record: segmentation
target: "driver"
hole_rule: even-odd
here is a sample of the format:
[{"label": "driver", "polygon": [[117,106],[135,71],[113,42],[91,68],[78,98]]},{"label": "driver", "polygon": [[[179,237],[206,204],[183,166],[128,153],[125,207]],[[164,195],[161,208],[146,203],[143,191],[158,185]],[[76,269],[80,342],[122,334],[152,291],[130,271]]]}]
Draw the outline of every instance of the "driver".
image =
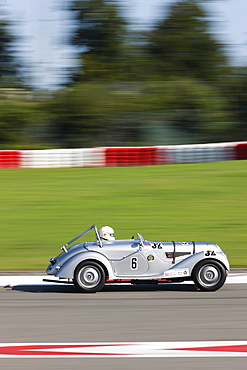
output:
[{"label": "driver", "polygon": [[99,234],[101,239],[108,241],[112,241],[115,240],[114,233],[114,229],[108,226],[105,226],[101,228]]}]

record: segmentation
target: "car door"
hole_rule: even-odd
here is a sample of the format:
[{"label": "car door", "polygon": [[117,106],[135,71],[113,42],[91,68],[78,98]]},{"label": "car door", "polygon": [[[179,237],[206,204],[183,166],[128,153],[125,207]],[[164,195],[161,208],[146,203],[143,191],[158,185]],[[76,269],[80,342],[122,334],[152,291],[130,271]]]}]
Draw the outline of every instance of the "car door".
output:
[{"label": "car door", "polygon": [[144,274],[148,271],[148,263],[145,257],[140,251],[139,242],[135,240],[121,240],[115,241],[111,243],[104,243],[102,249],[104,254],[110,261],[113,267],[114,273],[117,276],[138,276]]},{"label": "car door", "polygon": [[144,275],[148,270],[149,266],[147,261],[143,255],[141,254],[139,250],[134,253],[123,258],[122,260],[118,261],[112,261],[113,263],[114,270],[116,274],[116,276],[132,276],[130,277]]}]

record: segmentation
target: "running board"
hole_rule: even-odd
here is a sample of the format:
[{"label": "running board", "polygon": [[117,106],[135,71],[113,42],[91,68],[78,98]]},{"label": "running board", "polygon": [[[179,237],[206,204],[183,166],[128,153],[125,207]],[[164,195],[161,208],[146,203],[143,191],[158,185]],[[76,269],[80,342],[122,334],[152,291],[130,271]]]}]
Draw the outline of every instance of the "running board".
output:
[{"label": "running board", "polygon": [[68,284],[74,284],[72,280],[71,282],[71,279],[67,279],[63,280],[62,279],[60,280],[44,279],[42,280],[45,282],[59,283]]}]

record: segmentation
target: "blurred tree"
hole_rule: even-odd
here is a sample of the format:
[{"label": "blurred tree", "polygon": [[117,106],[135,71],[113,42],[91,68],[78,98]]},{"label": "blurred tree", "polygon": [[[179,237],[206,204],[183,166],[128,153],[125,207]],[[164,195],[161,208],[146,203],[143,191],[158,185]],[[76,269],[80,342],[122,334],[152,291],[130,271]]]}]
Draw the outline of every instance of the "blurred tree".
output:
[{"label": "blurred tree", "polygon": [[222,93],[228,101],[227,108],[228,112],[234,115],[234,119],[231,124],[229,128],[229,139],[238,141],[247,140],[247,92],[246,88],[247,84],[247,67],[235,67],[232,74],[228,76],[222,83]]},{"label": "blurred tree", "polygon": [[44,109],[47,113],[48,121],[48,125],[51,129],[52,142],[57,146],[64,147],[85,147],[115,145],[130,145],[130,143],[137,145],[140,137],[140,115],[139,110],[141,106],[141,97],[134,94],[134,100],[132,89],[129,84],[123,86],[118,83],[107,84],[89,83],[76,84],[73,88],[68,88],[57,92],[51,100],[45,103]]},{"label": "blurred tree", "polygon": [[18,66],[15,59],[13,55],[13,47],[16,37],[11,34],[10,29],[10,24],[6,21],[0,21],[0,81],[1,87],[6,86],[17,83],[18,70]]},{"label": "blurred tree", "polygon": [[2,93],[0,97],[0,149],[27,148],[34,148],[37,143],[40,139],[38,133],[36,138],[35,136],[39,125],[40,115],[39,108],[37,102],[30,101],[25,97],[19,95],[18,93],[19,89],[9,89],[7,93]]},{"label": "blurred tree", "polygon": [[92,80],[117,80],[120,78],[122,66],[122,54],[124,47],[124,41],[126,33],[126,21],[119,15],[120,8],[115,1],[99,0],[77,0],[71,2],[70,9],[74,14],[75,26],[71,36],[71,40],[72,44],[78,46],[80,51],[79,57],[80,61],[79,73],[75,73],[72,77],[74,82]]},{"label": "blurred tree", "polygon": [[[81,85],[68,91],[56,96],[51,108],[52,116],[52,127],[58,134],[56,138],[61,145],[77,146],[82,145],[123,145],[128,142],[141,142],[142,133],[143,111],[150,117],[154,115],[169,123],[176,129],[195,134],[212,131],[212,136],[221,130],[221,123],[225,121],[224,101],[216,90],[196,80],[214,80],[220,69],[227,61],[220,44],[215,41],[210,33],[206,14],[195,1],[179,1],[170,7],[170,13],[167,19],[158,23],[154,29],[144,34],[133,32],[127,32],[126,22],[120,15],[120,8],[113,0],[77,0],[70,3],[70,9],[74,16],[75,22],[70,42],[78,47],[80,63],[78,70],[72,77],[73,82],[91,82],[84,89]],[[142,82],[151,78],[156,80],[166,78],[174,81],[158,89],[151,90]],[[115,85],[108,83],[114,81],[126,81]],[[138,84],[129,83],[138,80]],[[187,75],[187,80],[182,79]],[[100,82],[96,86],[95,81]],[[105,86],[101,83],[107,82]]]},{"label": "blurred tree", "polygon": [[165,19],[158,21],[153,30],[147,33],[147,49],[148,61],[154,71],[155,78],[162,76],[168,77],[175,76],[192,76],[204,80],[209,81],[217,79],[222,67],[227,65],[227,59],[223,51],[222,45],[215,40],[210,30],[210,25],[208,21],[207,15],[199,4],[194,0],[183,0],[171,5],[168,16]]},{"label": "blurred tree", "polygon": [[50,127],[51,139],[55,145],[62,147],[81,147],[79,146],[87,147],[94,146],[96,142],[99,128],[96,121],[96,113],[95,108],[100,91],[92,86],[85,85],[83,89],[80,85],[72,89],[67,88],[67,89],[56,92],[51,100],[44,105],[44,109],[47,113]]}]

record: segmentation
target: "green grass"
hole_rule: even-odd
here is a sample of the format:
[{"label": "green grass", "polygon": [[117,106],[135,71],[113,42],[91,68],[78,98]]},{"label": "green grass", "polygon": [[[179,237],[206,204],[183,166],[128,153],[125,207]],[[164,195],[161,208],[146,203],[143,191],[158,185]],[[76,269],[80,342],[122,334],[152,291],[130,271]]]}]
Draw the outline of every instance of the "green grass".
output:
[{"label": "green grass", "polygon": [[[228,255],[232,267],[247,267],[247,161],[233,161],[195,164],[120,168],[72,169],[0,169],[0,203],[1,207],[0,218],[1,231],[0,246],[0,270],[24,270],[45,269],[49,258],[59,254],[59,247],[94,223],[99,227],[106,225],[114,227],[116,238],[129,238],[137,232],[142,233],[146,239],[163,240],[189,240],[217,242]],[[85,237],[90,241],[94,236],[92,232]]]}]

